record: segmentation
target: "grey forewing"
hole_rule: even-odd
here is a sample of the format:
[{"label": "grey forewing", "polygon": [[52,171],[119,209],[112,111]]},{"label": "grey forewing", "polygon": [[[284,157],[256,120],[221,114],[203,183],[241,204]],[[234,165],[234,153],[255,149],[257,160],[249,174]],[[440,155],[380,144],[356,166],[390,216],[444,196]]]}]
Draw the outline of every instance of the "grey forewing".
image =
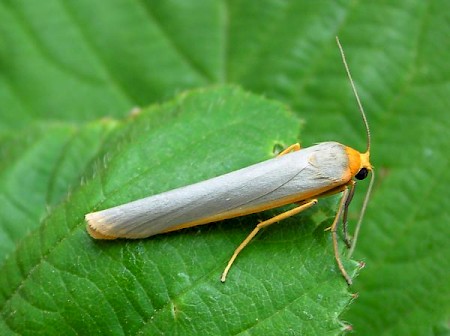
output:
[{"label": "grey forewing", "polygon": [[223,175],[191,185],[152,196],[120,206],[102,211],[108,229],[118,234],[143,237],[159,233],[172,227],[234,210],[244,209],[268,203],[292,195],[300,194],[305,191],[318,190],[330,186],[330,190],[337,183],[347,169],[348,161],[343,145],[333,142],[326,142],[294,152]]}]

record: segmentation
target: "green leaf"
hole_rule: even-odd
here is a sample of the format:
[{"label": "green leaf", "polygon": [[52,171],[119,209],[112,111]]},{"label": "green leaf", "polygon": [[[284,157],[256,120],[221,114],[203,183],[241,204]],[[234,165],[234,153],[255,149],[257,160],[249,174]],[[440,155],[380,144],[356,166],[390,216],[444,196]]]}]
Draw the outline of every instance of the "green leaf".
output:
[{"label": "green leaf", "polygon": [[[37,231],[27,236],[11,258],[1,267],[6,276],[0,282],[2,315],[6,328],[19,333],[57,332],[45,326],[58,325],[58,333],[136,333],[197,334],[199,330],[213,334],[269,333],[275,330],[290,329],[308,333],[338,333],[342,327],[338,319],[339,313],[352,298],[333,260],[329,234],[323,230],[333,215],[329,209],[330,203],[266,230],[239,257],[224,285],[219,280],[220,274],[235,248],[248,234],[259,220],[274,214],[264,213],[138,241],[95,241],[85,232],[84,214],[99,208],[105,208],[217,175],[272,157],[274,148],[296,142],[299,120],[277,103],[254,97],[234,88],[220,88],[183,94],[172,102],[144,111],[121,129],[119,139],[90,179],[47,217]],[[353,266],[347,262],[350,271]]]},{"label": "green leaf", "polygon": [[[65,121],[80,123],[106,116],[122,117],[135,107],[168,100],[178,91],[219,82],[236,82],[248,91],[277,99],[294,109],[306,122],[301,138],[303,147],[324,140],[336,140],[361,150],[365,148],[365,136],[334,40],[335,34],[340,36],[369,119],[373,135],[372,159],[377,175],[376,187],[365,218],[355,257],[365,261],[367,266],[351,290],[359,291],[359,299],[354,302],[344,317],[360,335],[408,335],[439,334],[448,323],[450,314],[450,267],[448,197],[448,158],[450,118],[446,112],[450,103],[450,86],[449,3],[441,0],[406,0],[382,2],[270,0],[258,1],[156,1],[138,2],[115,0],[111,2],[89,1],[42,2],[3,0],[0,4],[0,134],[10,134],[1,145],[1,192],[8,191],[6,204],[0,204],[2,232],[14,232],[11,236],[2,236],[2,253],[23,249],[28,243],[19,241],[28,230],[40,226],[38,219],[46,213],[45,181],[33,180],[26,186],[17,182],[20,177],[7,159],[21,164],[32,147],[11,144],[18,129],[24,129],[34,122]],[[91,158],[82,154],[79,167],[65,178],[63,170],[51,179],[60,181],[58,192],[52,193],[51,203],[56,204],[84,173],[84,167]],[[106,155],[114,150],[115,143],[100,145],[108,137],[109,131],[100,132],[90,155],[95,156],[96,148]],[[366,183],[359,183],[349,222],[355,222]],[[331,204],[324,204],[323,213],[313,211],[298,217],[307,218],[309,213],[317,215],[314,225],[328,217]],[[21,203],[9,208],[7,201],[21,198],[32,209],[28,218]],[[30,161],[30,170],[48,166],[42,162]],[[252,215],[246,223],[248,230],[260,218]],[[283,230],[291,224],[287,221],[269,231]],[[85,127],[62,124],[60,130]],[[263,234],[250,246],[254,249],[264,238]],[[17,134],[17,140],[31,131],[26,129]],[[30,312],[27,327],[41,318],[32,319]],[[267,153],[253,159],[257,162],[267,157]],[[81,317],[72,311],[67,313],[74,319]],[[51,159],[48,168],[38,171],[53,171]],[[66,161],[79,160],[74,153]],[[50,149],[59,147],[49,139]],[[218,172],[217,167],[211,167],[211,174]],[[226,156],[236,152],[230,148]],[[225,226],[239,225],[233,221]],[[87,246],[79,244],[83,252]]]},{"label": "green leaf", "polygon": [[64,199],[72,187],[77,187],[83,176],[83,171],[97,155],[110,131],[114,128],[114,123],[110,121],[90,124],[80,128],[72,125],[54,124],[40,125],[33,129],[3,139],[0,146],[0,211],[2,215],[0,219],[0,263],[22,238],[31,231],[37,228],[41,220],[50,210],[54,206]]}]

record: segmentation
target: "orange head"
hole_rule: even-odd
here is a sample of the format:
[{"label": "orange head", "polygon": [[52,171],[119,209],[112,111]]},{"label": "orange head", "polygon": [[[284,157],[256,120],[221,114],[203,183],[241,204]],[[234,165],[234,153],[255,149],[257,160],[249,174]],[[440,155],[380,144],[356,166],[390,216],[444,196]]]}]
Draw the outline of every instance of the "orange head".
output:
[{"label": "orange head", "polygon": [[348,156],[349,162],[349,167],[352,177],[356,178],[357,180],[361,180],[365,179],[368,175],[369,171],[372,172],[373,168],[370,162],[370,152],[368,151],[362,153],[350,147],[345,147]]}]

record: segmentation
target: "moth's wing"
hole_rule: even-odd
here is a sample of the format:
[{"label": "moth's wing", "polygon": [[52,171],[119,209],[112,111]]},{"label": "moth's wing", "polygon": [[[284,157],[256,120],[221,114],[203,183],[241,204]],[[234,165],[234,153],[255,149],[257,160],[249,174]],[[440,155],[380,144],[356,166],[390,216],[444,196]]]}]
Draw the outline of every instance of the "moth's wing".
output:
[{"label": "moth's wing", "polygon": [[341,161],[346,160],[344,146],[336,143],[322,143],[317,145],[262,162],[224,175],[118,206],[86,215],[88,230],[93,237],[101,239],[128,238],[142,238],[179,228],[193,226],[252,213],[313,197],[340,184],[346,168],[346,164],[336,165],[336,160]]}]

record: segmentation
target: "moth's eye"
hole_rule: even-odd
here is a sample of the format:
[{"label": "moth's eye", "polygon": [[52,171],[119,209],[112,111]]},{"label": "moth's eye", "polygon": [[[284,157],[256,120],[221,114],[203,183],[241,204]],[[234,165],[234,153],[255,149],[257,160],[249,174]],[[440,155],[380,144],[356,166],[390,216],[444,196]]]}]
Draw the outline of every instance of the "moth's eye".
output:
[{"label": "moth's eye", "polygon": [[356,173],[355,177],[357,180],[361,180],[365,179],[368,175],[368,169],[366,168],[361,168],[357,174]]}]

